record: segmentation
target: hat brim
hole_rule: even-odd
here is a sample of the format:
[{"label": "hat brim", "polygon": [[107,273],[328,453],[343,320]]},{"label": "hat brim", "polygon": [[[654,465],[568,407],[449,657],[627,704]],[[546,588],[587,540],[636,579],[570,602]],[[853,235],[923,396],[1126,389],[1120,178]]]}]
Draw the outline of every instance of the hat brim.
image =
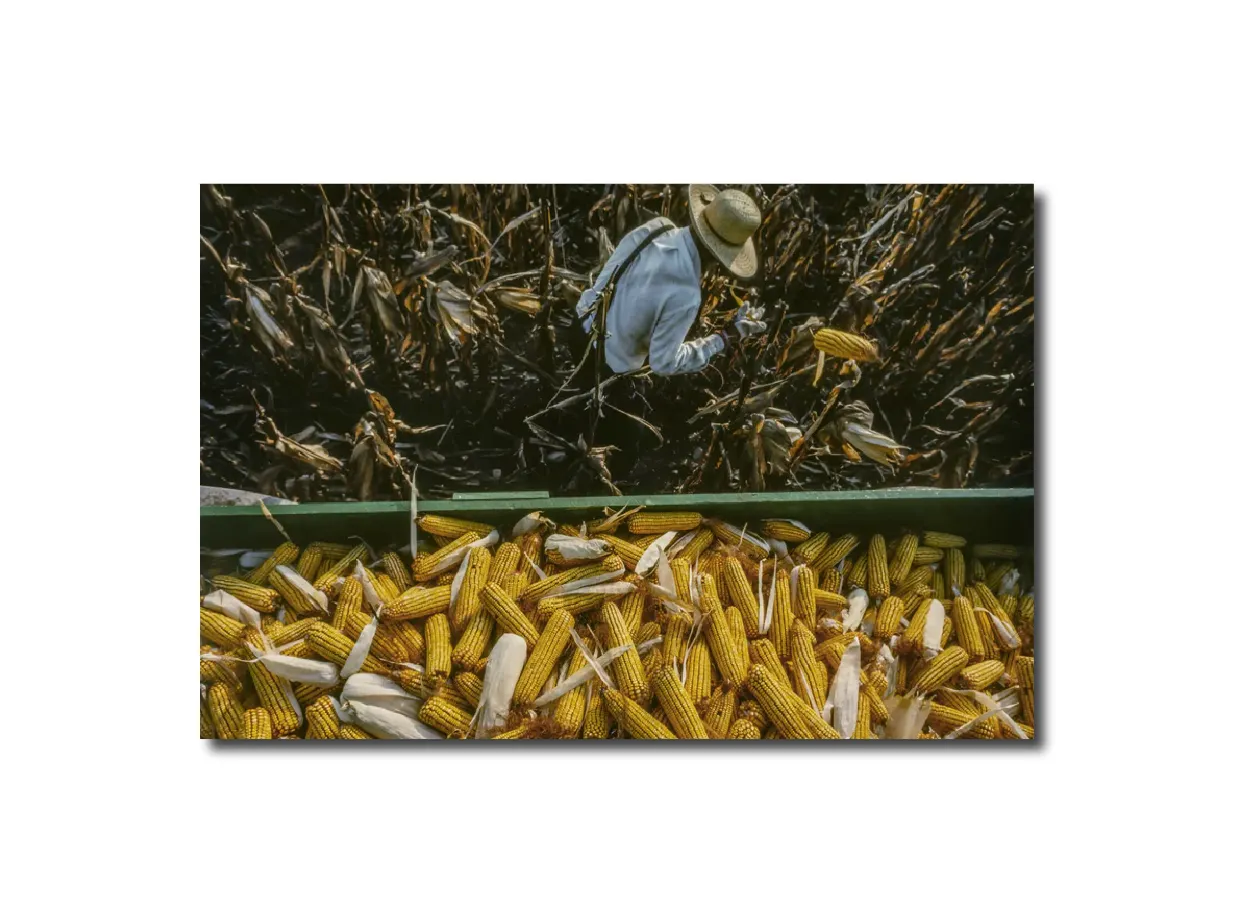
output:
[{"label": "hat brim", "polygon": [[707,203],[714,199],[720,190],[710,184],[691,184],[688,191],[691,226],[710,252],[727,270],[740,279],[751,279],[757,274],[758,264],[754,243],[751,239],[740,245],[731,244],[716,234],[702,217],[702,213]]}]

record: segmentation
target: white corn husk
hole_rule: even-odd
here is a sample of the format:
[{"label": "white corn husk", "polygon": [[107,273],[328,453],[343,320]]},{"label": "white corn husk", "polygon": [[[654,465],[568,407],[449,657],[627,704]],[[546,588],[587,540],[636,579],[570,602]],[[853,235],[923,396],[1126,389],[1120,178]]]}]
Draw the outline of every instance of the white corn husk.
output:
[{"label": "white corn husk", "polygon": [[702,614],[700,610],[687,601],[680,600],[676,595],[674,589],[665,588],[657,583],[647,582],[643,584],[648,595],[663,601],[663,605],[668,611],[686,614],[696,618]]},{"label": "white corn husk", "polygon": [[637,645],[637,651],[640,656],[648,652],[650,649],[663,641],[663,636],[655,636]]},{"label": "white corn husk", "polygon": [[770,549],[777,559],[784,560],[789,558],[789,551],[786,543],[783,540],[769,539],[767,541]]},{"label": "white corn husk", "polygon": [[[1027,735],[1012,718],[1004,704],[986,692],[978,690],[962,690],[956,689],[951,691],[958,693],[974,700],[986,710],[986,717],[993,713],[997,715],[1000,721],[1004,725],[1016,735],[1022,739],[1029,739]],[[1018,700],[1014,703],[1018,706]]]},{"label": "white corn husk", "polygon": [[676,539],[667,548],[664,555],[670,561],[674,558],[690,543],[700,530],[695,529],[690,531],[677,535]]},{"label": "white corn husk", "polygon": [[263,653],[258,658],[272,674],[294,682],[309,683],[315,685],[330,686],[335,684],[339,677],[339,669],[335,664],[311,659],[294,657],[277,653]]},{"label": "white corn husk", "polygon": [[604,592],[599,587],[604,584],[611,583],[618,580],[624,573],[620,569],[586,577],[579,578],[552,589],[545,593],[542,599],[585,592]]},{"label": "white corn husk", "polygon": [[238,566],[246,570],[256,568],[273,554],[273,550],[249,550],[242,553],[239,558],[238,562]]},{"label": "white corn husk", "polygon": [[[635,570],[636,574],[644,576],[654,568],[660,567],[662,561],[666,568],[669,557],[665,554],[666,549],[672,544],[677,534],[675,531],[669,531],[660,536],[647,546],[636,565]],[[671,587],[671,578],[667,587]]]},{"label": "white corn husk", "polygon": [[235,620],[260,630],[261,624],[260,614],[249,606],[223,590],[216,590],[201,599],[201,605],[205,608],[227,615]]},{"label": "white corn husk", "polygon": [[359,700],[353,700],[340,706],[345,723],[355,724],[379,739],[441,739],[443,735],[413,717]]},{"label": "white corn husk", "polygon": [[328,600],[324,593],[318,590],[300,574],[292,568],[286,565],[277,565],[275,570],[309,599],[320,612],[328,612]]},{"label": "white corn husk", "polygon": [[612,552],[612,547],[608,542],[602,539],[587,539],[555,533],[544,541],[544,552],[555,552],[567,561],[594,561],[602,559]]},{"label": "white corn husk", "polygon": [[[563,679],[549,691],[543,694],[532,703],[532,707],[538,709],[547,705],[564,695],[571,690],[587,682],[593,677],[597,675],[595,668],[589,663]],[[593,660],[602,667],[606,666],[622,654],[632,649],[632,646],[627,644],[608,650]],[[584,650],[584,657],[590,654]],[[563,663],[563,669],[567,664]]]},{"label": "white corn husk", "polygon": [[771,552],[771,547],[767,540],[755,534],[749,532],[745,523],[740,529],[729,523],[717,520],[718,524],[734,533],[739,533],[738,546],[745,542],[747,542],[758,547],[767,552]]},{"label": "white corn husk", "polygon": [[597,594],[615,596],[622,596],[637,589],[635,584],[622,581],[608,581],[600,584],[552,595],[563,596]]},{"label": "white corn husk", "polygon": [[516,538],[546,527],[552,528],[555,524],[539,511],[533,511],[519,519],[511,529],[511,537]]},{"label": "white corn husk", "polygon": [[848,594],[848,605],[841,613],[842,624],[845,631],[851,631],[861,625],[864,620],[869,601],[869,597],[867,591],[861,588],[856,588]]},{"label": "white corn husk", "polygon": [[360,581],[364,600],[374,612],[379,611],[384,605],[383,601],[373,584],[364,565],[357,559],[352,574]]},{"label": "white corn husk", "polygon": [[631,508],[624,506],[615,512],[610,514],[597,526],[592,530],[592,534],[600,534],[613,531],[623,522],[642,510],[643,506]]},{"label": "white corn husk", "polygon": [[429,578],[438,576],[458,566],[471,549],[477,547],[487,547],[497,544],[500,540],[500,534],[498,530],[492,530],[488,535],[456,549],[439,560],[434,565],[424,577]]},{"label": "white corn husk", "polygon": [[570,630],[571,637],[579,651],[600,680],[608,687],[613,687],[613,682],[604,669],[604,665],[599,658],[591,653],[573,626]]},{"label": "white corn husk", "polygon": [[861,649],[859,640],[854,638],[847,646],[841,658],[833,683],[834,694],[829,694],[829,700],[832,704],[834,721],[830,721],[844,739],[850,739],[855,730],[861,681]]},{"label": "white corn husk", "polygon": [[451,583],[450,600],[448,610],[448,614],[453,617],[458,597],[471,562],[471,549],[469,548],[453,578]]},{"label": "white corn husk", "polygon": [[339,674],[342,678],[346,679],[359,671],[368,657],[378,625],[378,619],[375,615],[362,630],[347,657]]},{"label": "white corn husk", "polygon": [[412,718],[417,718],[422,699],[410,694],[390,678],[370,673],[359,672],[348,677],[340,696],[341,702],[345,706],[358,702],[390,711]]},{"label": "white corn husk", "polygon": [[917,739],[924,726],[932,705],[924,696],[897,696],[887,701],[889,718],[886,724],[885,739]]},{"label": "white corn husk", "polygon": [[820,628],[826,628],[837,633],[844,631],[843,623],[834,618],[828,617],[822,617],[818,623]]},{"label": "white corn husk", "polygon": [[[947,740],[956,739],[969,730],[991,717],[1002,714],[1001,708],[997,707],[988,710],[980,715],[966,722],[945,735],[943,739]],[[1023,738],[1027,736],[1022,733],[1017,726],[1017,730]]]},{"label": "white corn husk", "polygon": [[769,630],[772,619],[772,606],[774,602],[774,594],[775,576],[778,569],[773,570],[770,598],[770,602],[764,597],[763,584],[764,561],[759,561],[757,596],[758,606],[758,633],[765,636]]},{"label": "white corn husk", "polygon": [[1019,581],[1020,575],[1015,567],[1011,567],[1001,578],[996,594],[1000,596],[1013,593]]},{"label": "white corn husk", "polygon": [[475,735],[477,739],[487,738],[493,730],[504,725],[507,720],[514,690],[527,658],[527,644],[524,638],[517,634],[507,633],[500,636],[489,655],[479,703],[476,712],[476,728]]},{"label": "white corn husk", "polygon": [[931,658],[939,653],[945,616],[945,611],[941,601],[933,599],[930,603],[926,618],[922,641],[924,653],[927,658]]},{"label": "white corn husk", "polygon": [[1018,634],[1011,624],[1003,621],[997,614],[990,610],[982,608],[975,608],[975,611],[981,611],[987,614],[994,630],[1002,644],[1012,649],[1019,648],[1022,643]]}]

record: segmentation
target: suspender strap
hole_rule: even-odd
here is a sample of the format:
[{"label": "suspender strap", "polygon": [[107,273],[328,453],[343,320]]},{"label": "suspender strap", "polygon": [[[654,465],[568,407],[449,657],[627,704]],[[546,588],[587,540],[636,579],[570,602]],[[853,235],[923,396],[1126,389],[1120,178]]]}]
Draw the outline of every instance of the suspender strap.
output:
[{"label": "suspender strap", "polygon": [[658,237],[667,232],[676,229],[673,225],[666,225],[655,229],[646,236],[618,267],[600,292],[597,298],[585,313],[584,317],[596,311],[606,290],[609,294],[609,298],[626,270],[632,265],[644,249]]}]

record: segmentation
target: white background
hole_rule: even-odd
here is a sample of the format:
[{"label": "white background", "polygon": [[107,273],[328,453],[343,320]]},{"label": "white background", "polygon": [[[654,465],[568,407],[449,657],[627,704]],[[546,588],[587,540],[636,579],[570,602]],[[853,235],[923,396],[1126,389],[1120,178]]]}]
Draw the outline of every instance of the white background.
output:
[{"label": "white background", "polygon": [[[0,344],[5,480],[5,900],[11,919],[520,919],[905,919],[1180,918],[1216,910],[1228,883],[1228,717],[1231,218],[1229,29],[1210,4],[845,4],[627,2],[597,5],[295,3],[24,5],[7,9],[2,37],[4,192],[0,208],[6,326]],[[183,607],[197,567],[198,184],[203,181],[689,182],[1034,181],[1039,200],[1038,485],[1041,495],[1042,745],[1031,748],[570,749],[218,750],[191,737],[197,690],[182,678],[197,640]]]}]

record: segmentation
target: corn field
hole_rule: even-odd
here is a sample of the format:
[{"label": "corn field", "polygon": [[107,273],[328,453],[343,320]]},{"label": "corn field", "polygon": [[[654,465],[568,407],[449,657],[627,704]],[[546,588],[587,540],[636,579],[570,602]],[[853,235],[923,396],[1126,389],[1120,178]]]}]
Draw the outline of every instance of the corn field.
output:
[{"label": "corn field", "polygon": [[[385,499],[448,495],[456,491],[546,489],[555,494],[623,494],[776,489],[856,489],[897,486],[1032,486],[1034,434],[1034,203],[1032,186],[743,186],[764,214],[756,240],[761,272],[749,285],[708,270],[701,281],[702,305],[692,338],[723,329],[747,299],[764,308],[768,332],[733,347],[700,373],[665,378],[642,372],[609,377],[600,385],[571,379],[576,361],[567,344],[576,302],[624,234],[654,215],[688,223],[686,187],[654,185],[566,186],[204,186],[201,191],[201,483],[302,500]],[[872,345],[865,361],[826,348],[851,333]]]}]

